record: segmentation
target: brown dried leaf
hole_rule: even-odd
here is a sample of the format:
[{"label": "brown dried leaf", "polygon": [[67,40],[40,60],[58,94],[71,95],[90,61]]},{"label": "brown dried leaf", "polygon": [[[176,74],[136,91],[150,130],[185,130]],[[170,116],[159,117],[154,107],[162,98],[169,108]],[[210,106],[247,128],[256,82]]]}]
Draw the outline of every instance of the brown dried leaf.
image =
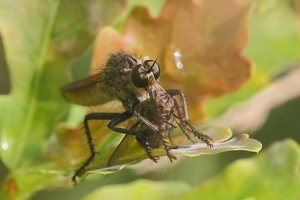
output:
[{"label": "brown dried leaf", "polygon": [[[249,78],[251,73],[250,62],[241,55],[241,51],[244,49],[247,39],[247,28],[249,13],[252,3],[250,0],[212,0],[208,1],[196,0],[182,1],[184,0],[167,0],[161,13],[158,17],[152,16],[146,8],[140,7],[133,10],[129,18],[125,27],[124,35],[120,36],[117,32],[109,28],[102,29],[99,34],[96,45],[93,63],[104,63],[103,55],[107,55],[109,51],[126,50],[136,53],[149,56],[154,59],[158,59],[162,69],[161,76],[161,81],[166,88],[177,88],[183,90],[192,105],[200,105],[205,98],[221,94],[232,91],[236,89]],[[183,68],[177,68],[174,53],[178,51],[181,55],[181,61]]]}]

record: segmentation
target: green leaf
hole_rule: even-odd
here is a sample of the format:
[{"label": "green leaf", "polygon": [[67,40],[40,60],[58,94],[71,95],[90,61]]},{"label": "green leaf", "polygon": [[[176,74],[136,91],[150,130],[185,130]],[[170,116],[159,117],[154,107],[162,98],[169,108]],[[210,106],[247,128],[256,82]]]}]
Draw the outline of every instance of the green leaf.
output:
[{"label": "green leaf", "polygon": [[[7,62],[10,69],[12,90],[10,95],[4,95],[0,96],[0,118],[1,150],[1,157],[6,166],[10,168],[15,168],[25,161],[33,158],[40,154],[43,146],[48,139],[53,130],[54,125],[65,117],[69,107],[61,97],[59,89],[67,80],[67,68],[72,59],[81,55],[90,46],[94,36],[94,31],[98,28],[115,19],[126,7],[122,6],[125,2],[115,1],[104,1],[100,0],[87,2],[83,0],[74,3],[66,1],[56,0],[34,1],[26,0],[19,2],[13,2],[9,0],[2,0],[0,3],[0,28],[3,39]],[[96,9],[96,11],[101,11],[101,18],[96,18],[99,16],[93,16],[94,10],[89,11],[89,9]],[[110,3],[110,9],[105,9],[105,4]]]},{"label": "green leaf", "polygon": [[44,170],[41,168],[36,169],[38,168],[33,167],[32,169],[27,168],[19,169],[15,171],[6,178],[5,182],[1,186],[2,189],[0,193],[0,199],[28,199],[33,193],[46,187],[55,182],[56,184],[59,179],[58,178],[58,177],[62,177],[63,174],[56,171]]},{"label": "green leaf", "polygon": [[83,198],[85,200],[104,199],[108,198],[112,200],[141,200],[139,199],[148,200],[154,200],[152,199],[158,200],[171,199],[175,198],[179,194],[181,194],[189,189],[189,185],[179,182],[155,182],[144,180],[140,180],[129,184],[110,186],[101,188],[89,194]]},{"label": "green leaf", "polygon": [[[25,197],[29,196],[34,192],[46,187],[52,186],[67,187],[72,185],[71,177],[80,164],[77,160],[85,160],[88,155],[87,147],[85,157],[81,156],[76,157],[79,146],[81,151],[83,148],[75,142],[66,140],[67,144],[60,147],[55,142],[54,146],[50,146],[45,155],[31,163],[16,170],[7,178],[2,186],[0,197]],[[119,141],[113,133],[101,137],[107,138],[102,140],[99,151],[94,161],[85,170],[83,176],[93,173],[99,173],[103,174],[114,173],[129,165],[148,158],[144,150],[136,141],[134,137],[128,137],[129,139],[122,143],[117,152],[112,159],[111,157]],[[214,154],[226,151],[238,150],[242,150],[258,152],[262,145],[257,141],[249,138],[245,135],[231,138],[232,134],[230,129],[222,127],[210,127],[202,132],[207,134],[213,138],[215,146],[210,150],[202,143],[188,144],[180,146],[170,151],[176,155],[198,156],[204,154]],[[161,156],[165,156],[165,151],[161,149],[154,149],[154,155]],[[180,136],[174,138],[174,142],[180,141],[182,142],[187,141],[185,137]],[[76,166],[70,164],[76,160]],[[13,189],[6,189],[12,187],[9,185],[14,185]],[[101,123],[98,127],[104,127]],[[77,137],[71,132],[73,137]],[[115,140],[115,143],[111,142]]]},{"label": "green leaf", "polygon": [[[206,134],[212,138],[214,147],[212,149],[208,149],[205,143],[199,143],[190,144],[190,140],[189,142],[183,134],[173,139],[177,147],[171,150],[171,154],[172,153],[178,156],[183,156],[181,155],[190,156],[209,155],[229,151],[234,151],[239,150],[255,152],[259,152],[262,146],[261,143],[256,140],[249,138],[247,134],[239,135],[241,136],[232,137],[232,133],[230,129],[225,127],[208,127],[210,128],[200,130],[202,133]],[[144,149],[136,141],[135,137],[130,136],[126,136],[117,147],[117,149],[113,148],[108,149],[97,156],[92,164],[86,168],[85,173],[94,173],[96,172],[105,174],[115,172],[123,168],[128,165],[144,159],[147,159],[148,157]],[[154,149],[153,155],[158,156],[166,156],[164,149]]]},{"label": "green leaf", "polygon": [[96,190],[84,198],[87,199],[100,199],[104,197],[112,197],[112,199],[171,199],[212,199],[219,200],[262,199],[270,199],[275,200],[288,199],[295,200],[300,198],[300,194],[299,190],[300,184],[300,146],[294,141],[290,140],[274,143],[266,152],[252,158],[239,160],[228,166],[223,173],[193,188],[189,187],[182,183],[174,182],[153,182],[141,180],[128,184],[105,187]]},{"label": "green leaf", "polygon": [[170,199],[212,199],[219,200],[262,199],[270,199],[275,200],[288,199],[295,200],[300,198],[300,194],[299,190],[300,184],[300,147],[295,141],[289,140],[276,143],[265,152],[253,158],[239,160],[228,166],[226,170],[221,174],[193,188],[189,187],[182,183],[174,182],[153,182],[141,180],[128,184],[100,188],[85,197],[85,199],[100,199],[104,197],[112,197],[112,199]]},{"label": "green leaf", "polygon": [[172,152],[176,155],[198,156],[201,155],[208,155],[220,153],[228,151],[245,151],[254,152],[258,153],[261,149],[262,148],[262,144],[256,140],[249,138],[249,134],[244,134],[228,139],[228,140],[215,143],[213,148],[211,149],[207,149],[206,145],[202,143],[199,143],[185,146],[181,148],[175,149]]},{"label": "green leaf", "polygon": [[121,32],[123,32],[126,21],[130,15],[131,12],[137,7],[144,7],[148,9],[148,12],[152,15],[150,16],[156,17],[160,14],[161,10],[163,7],[166,0],[153,0],[149,1],[133,0],[128,0],[127,7],[127,9],[114,21],[113,25]]},{"label": "green leaf", "polygon": [[261,89],[271,83],[274,76],[289,69],[293,63],[300,59],[300,42],[299,19],[291,8],[290,1],[257,0],[255,8],[250,19],[250,38],[246,49],[245,50],[245,55],[250,58],[255,66],[255,70],[250,80],[237,91],[231,94],[227,94],[210,100],[205,103],[205,107],[207,111],[207,115],[212,118],[216,117],[223,113],[232,105],[238,102],[244,101]]},{"label": "green leaf", "polygon": [[[287,69],[291,63],[299,60],[300,54],[300,41],[299,18],[295,14],[289,1],[278,1],[266,0],[261,3],[259,1],[250,21],[250,40],[245,52],[255,63],[257,67],[257,73],[264,73],[271,77]],[[269,6],[264,6],[263,2],[265,3],[269,3]]]},{"label": "green leaf", "polygon": [[218,199],[223,200],[258,199],[270,199],[274,200],[289,199],[300,199],[300,190],[299,192],[300,184],[300,146],[294,140],[286,140],[282,142],[278,142],[273,145],[265,152],[254,158],[239,160],[227,167],[227,169],[221,174],[216,177],[201,184],[186,194],[179,197],[178,199]]},{"label": "green leaf", "polygon": [[29,3],[26,1],[19,2],[1,1],[0,6],[0,26],[2,33],[11,74],[12,90],[11,94],[6,96],[0,96],[0,110],[1,116],[0,121],[1,145],[2,143],[1,154],[3,162],[10,168],[16,168],[22,162],[38,155],[44,142],[49,136],[51,132],[51,128],[64,113],[67,107],[63,102],[59,94],[58,89],[65,78],[65,69],[60,65],[67,64],[59,60],[51,60],[49,49],[52,31],[59,6],[59,0],[41,2],[37,1]]}]

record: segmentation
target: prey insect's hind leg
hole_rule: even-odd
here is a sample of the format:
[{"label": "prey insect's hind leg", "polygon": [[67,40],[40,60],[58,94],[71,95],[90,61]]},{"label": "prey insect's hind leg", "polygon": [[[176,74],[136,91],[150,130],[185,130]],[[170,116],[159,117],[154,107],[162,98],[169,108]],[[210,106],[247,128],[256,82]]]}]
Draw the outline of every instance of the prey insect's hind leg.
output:
[{"label": "prey insect's hind leg", "polygon": [[176,156],[170,153],[170,149],[171,149],[164,137],[163,132],[165,130],[160,130],[160,128],[141,115],[136,109],[134,112],[134,113],[139,120],[141,122],[151,129],[156,133],[158,134],[166,152],[167,157],[169,158],[170,162],[174,162],[172,161],[177,159],[177,157]]},{"label": "prey insect's hind leg", "polygon": [[[149,142],[148,140],[147,142],[146,136],[144,134],[140,134],[142,135],[136,136],[136,140],[145,148],[146,153],[149,158],[150,159],[154,162],[155,162],[156,164],[159,159],[159,157],[155,156],[153,156],[152,152],[152,148]],[[135,123],[130,129],[131,130],[136,130],[136,129],[140,124],[141,126],[141,122],[139,121]]]},{"label": "prey insect's hind leg", "polygon": [[[173,98],[177,112],[179,116],[178,117],[180,121],[180,123],[179,125],[181,129],[185,134],[189,140],[193,141],[189,136],[186,131],[186,130],[194,134],[197,138],[206,143],[206,145],[210,148],[214,147],[212,143],[213,141],[209,136],[202,133],[198,131],[193,127],[189,121],[188,113],[187,108],[186,102],[185,98],[183,94],[180,90],[172,89],[174,90],[167,90],[167,91]],[[179,96],[181,101],[181,108],[183,112],[184,113],[181,112],[180,107],[178,101],[175,97],[175,96]]]},{"label": "prey insect's hind leg", "polygon": [[86,161],[76,170],[72,178],[72,182],[76,185],[76,177],[81,175],[86,166],[87,166],[91,163],[95,156],[96,155],[95,146],[93,142],[92,136],[90,132],[90,129],[88,123],[91,120],[110,120],[116,117],[122,115],[119,113],[90,113],[86,115],[84,119],[84,124],[85,134],[87,139],[88,145],[90,151],[90,155]]},{"label": "prey insect's hind leg", "polygon": [[168,144],[168,143],[165,139],[162,133],[160,131],[159,134],[161,138],[161,140],[163,144],[164,148],[166,152],[166,154],[172,164],[173,160],[177,160],[177,157],[170,152],[171,148],[172,149]]},{"label": "prey insect's hind leg", "polygon": [[150,159],[154,162],[155,162],[156,164],[159,159],[159,157],[153,155],[152,152],[152,148],[148,141],[147,140],[144,135],[140,135],[142,136],[137,136],[136,139],[145,149],[146,153],[149,158]]},{"label": "prey insect's hind leg", "polygon": [[122,117],[116,118],[110,121],[110,122],[108,125],[109,128],[117,132],[118,132],[131,135],[136,136],[136,138],[145,149],[146,152],[148,156],[152,161],[157,162],[157,161],[159,158],[152,155],[152,148],[149,143],[145,137],[145,135],[141,134],[140,131],[135,130],[135,128],[141,123],[139,122],[138,122],[135,124],[129,129],[127,129],[116,127],[116,125],[127,119],[133,115],[132,113],[128,112],[124,112],[122,115]]},{"label": "prey insect's hind leg", "polygon": [[206,143],[207,147],[211,149],[213,146],[212,142],[214,141],[209,137],[209,136],[202,133],[197,130],[191,125],[189,121],[185,121],[183,125],[185,128],[186,129],[194,134],[197,138]]}]

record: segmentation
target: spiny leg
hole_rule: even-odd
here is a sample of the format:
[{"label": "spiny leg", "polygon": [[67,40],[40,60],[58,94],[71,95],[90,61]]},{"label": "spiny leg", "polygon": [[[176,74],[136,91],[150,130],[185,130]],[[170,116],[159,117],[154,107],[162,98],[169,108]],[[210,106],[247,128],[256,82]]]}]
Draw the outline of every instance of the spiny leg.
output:
[{"label": "spiny leg", "polygon": [[[188,115],[185,109],[186,108],[187,110],[187,108],[186,104],[185,99],[182,92],[174,89],[175,90],[167,90],[167,91],[172,97],[174,101],[176,112],[177,110],[177,114],[175,114],[175,112],[172,113],[174,117],[180,120],[180,123],[177,123],[182,131],[191,142],[195,143],[195,142],[190,136],[185,129],[181,122],[187,120],[188,120]],[[183,111],[184,113],[181,112],[180,107],[180,106],[177,99],[174,97],[180,95],[181,98]]]},{"label": "spiny leg", "polygon": [[[173,148],[174,144],[174,143],[171,136],[171,131],[170,131],[167,133],[168,137],[168,138]],[[171,123],[166,120],[164,121],[163,122],[174,128],[178,128],[173,124]]]},{"label": "spiny leg", "polygon": [[177,157],[174,155],[170,153],[170,151],[171,147],[170,147],[165,139],[164,140],[163,134],[160,133],[162,143],[163,143],[164,148],[166,152],[166,154],[172,164],[173,160],[177,160]]},{"label": "spiny leg", "polygon": [[[192,141],[190,137],[188,135],[184,130],[188,130],[188,131],[193,133],[197,138],[206,143],[209,148],[212,148],[213,146],[212,142],[214,141],[208,136],[198,131],[190,124],[189,120],[187,107],[185,98],[182,92],[179,90],[173,89],[175,90],[167,90],[168,93],[173,96],[173,101],[174,99],[176,109],[180,118],[179,117],[180,123],[180,127],[183,131],[187,137],[188,139]],[[180,107],[178,101],[175,97],[176,96],[178,96],[179,94],[181,101],[181,106],[184,113],[182,114],[180,110]]]},{"label": "spiny leg", "polygon": [[[185,128],[182,124],[182,121],[185,121],[188,116],[187,114],[183,115],[181,112],[179,104],[176,98],[175,97],[177,94],[178,96],[178,90],[168,90],[169,94],[171,94],[172,97],[174,101],[176,112],[177,110],[177,114],[173,113],[175,112],[172,113],[174,117],[180,120],[180,123],[177,122],[177,123],[184,134],[186,135],[187,139],[194,143],[197,142],[193,140],[188,133]],[[184,96],[181,96],[183,101],[185,102]],[[183,108],[185,107],[187,106],[183,106]],[[185,104],[184,102],[183,104]]]},{"label": "spiny leg", "polygon": [[[144,147],[147,154],[149,158],[155,162],[157,162],[157,157],[153,156],[152,153],[152,149],[149,143],[146,139],[145,136],[140,133],[141,132],[134,129],[142,122],[139,121],[133,125],[130,129],[127,129],[115,127],[115,126],[125,120],[115,119],[117,120],[112,120],[108,125],[108,127],[115,131],[122,133],[131,135],[136,136],[137,140],[141,142]],[[126,112],[124,114],[125,118],[127,115],[127,119],[132,116],[132,113]]]},{"label": "spiny leg", "polygon": [[[144,138],[143,137],[145,136],[141,136],[140,132],[132,129],[127,129],[116,127],[116,125],[131,117],[133,114],[129,112],[125,112],[121,115],[123,115],[122,119],[118,117],[110,121],[110,122],[108,125],[109,128],[115,131],[122,133],[136,136],[138,138],[142,138],[141,142],[145,141],[144,147],[149,158],[155,162],[155,160],[158,160],[152,154],[152,149],[148,141]],[[139,120],[139,121],[143,123],[147,126],[153,130],[154,128],[154,132],[158,131],[158,127],[149,121],[137,112],[135,111],[134,113]],[[167,155],[170,159],[175,157],[176,158],[174,155],[170,154],[169,149],[171,148],[167,148]],[[138,125],[139,124],[134,124],[133,127]],[[163,141],[163,145],[164,144],[167,142]]]},{"label": "spiny leg", "polygon": [[[177,105],[175,105],[180,118],[184,120],[188,121],[189,119],[188,113],[187,106],[184,94],[179,90],[175,89],[169,89],[167,90],[168,94],[170,94],[173,98],[173,99]],[[175,96],[179,96],[181,101],[181,105],[183,112],[183,114],[180,110],[180,107],[178,102],[176,98],[175,97]]]},{"label": "spiny leg", "polygon": [[189,121],[185,121],[184,123],[183,121],[183,126],[187,128],[186,129],[193,133],[197,138],[204,142],[205,142],[209,149],[210,147],[210,150],[213,146],[212,142],[214,141],[209,137],[209,136],[202,133],[198,131],[191,125]]},{"label": "spiny leg", "polygon": [[182,131],[186,136],[188,139],[189,140],[194,143],[197,142],[193,140],[187,132],[184,126],[180,123],[178,123],[179,126]]},{"label": "spiny leg", "polygon": [[[159,157],[155,156],[153,156],[152,151],[152,147],[151,147],[149,142],[147,140],[144,134],[140,134],[142,135],[136,136],[136,140],[145,148],[146,153],[149,158],[150,159],[154,162],[155,162],[156,164],[159,159]],[[138,121],[129,129],[131,130],[135,130],[136,132],[136,128],[142,123],[139,121]]]},{"label": "spiny leg", "polygon": [[133,114],[127,111],[123,112],[125,113],[90,113],[85,116],[84,122],[84,126],[87,139],[90,151],[90,155],[88,159],[84,162],[80,168],[76,170],[72,178],[73,183],[76,185],[76,177],[81,175],[86,167],[92,162],[96,154],[95,147],[92,141],[92,138],[88,124],[89,119],[90,120],[111,120],[108,125],[109,128],[117,132],[136,136],[140,135],[135,131],[117,127],[115,126],[126,120],[130,118]]},{"label": "spiny leg", "polygon": [[109,120],[114,118],[120,115],[120,113],[90,113],[86,115],[84,119],[84,124],[85,134],[87,139],[88,145],[90,151],[90,155],[86,161],[77,169],[72,177],[72,181],[75,186],[77,184],[76,179],[76,177],[81,175],[86,166],[87,166],[91,163],[95,156],[96,155],[95,146],[93,142],[92,135],[91,135],[88,122],[91,120]]},{"label": "spiny leg", "polygon": [[159,159],[159,157],[155,156],[153,156],[152,152],[152,148],[149,143],[146,139],[144,135],[140,135],[142,136],[137,136],[136,138],[141,145],[145,148],[146,153],[149,158],[150,159],[154,162],[155,162],[156,164]]},{"label": "spiny leg", "polygon": [[135,109],[134,113],[138,120],[150,128],[156,133],[159,135],[164,147],[167,156],[170,160],[170,162],[174,162],[172,161],[177,159],[177,157],[169,152],[171,148],[170,148],[167,142],[164,138],[163,133],[162,135],[163,130],[160,130],[159,127],[154,124],[144,117],[136,110]]},{"label": "spiny leg", "polygon": [[137,110],[134,110],[134,113],[136,117],[137,117],[139,121],[146,125],[147,127],[151,128],[154,132],[158,133],[159,131],[159,127],[151,122],[140,114]]}]

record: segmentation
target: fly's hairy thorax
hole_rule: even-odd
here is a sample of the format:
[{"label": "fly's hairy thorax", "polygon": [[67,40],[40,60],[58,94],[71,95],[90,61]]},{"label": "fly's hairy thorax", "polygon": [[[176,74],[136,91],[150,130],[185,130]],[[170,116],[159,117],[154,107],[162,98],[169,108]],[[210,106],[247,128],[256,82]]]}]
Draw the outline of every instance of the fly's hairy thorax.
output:
[{"label": "fly's hairy thorax", "polygon": [[120,53],[113,56],[107,61],[106,68],[104,69],[106,86],[110,88],[111,92],[115,95],[117,99],[121,101],[127,110],[132,108],[135,103],[139,101],[138,97],[142,95],[143,91],[140,89],[134,86],[131,80],[131,74],[132,70],[136,65],[138,61],[132,56],[124,53]]}]

